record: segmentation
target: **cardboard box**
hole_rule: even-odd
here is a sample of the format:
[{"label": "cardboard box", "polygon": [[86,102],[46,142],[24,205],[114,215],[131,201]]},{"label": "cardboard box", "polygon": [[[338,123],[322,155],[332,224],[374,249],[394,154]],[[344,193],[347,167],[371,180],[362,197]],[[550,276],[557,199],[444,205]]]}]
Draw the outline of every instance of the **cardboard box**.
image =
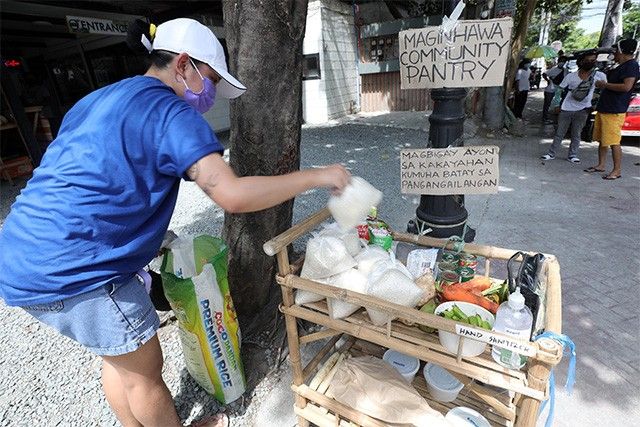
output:
[{"label": "cardboard box", "polygon": [[1,169],[0,176],[2,179],[6,179],[5,171],[13,179],[22,176],[29,175],[33,170],[33,166],[29,157],[24,156],[5,161],[4,160]]}]

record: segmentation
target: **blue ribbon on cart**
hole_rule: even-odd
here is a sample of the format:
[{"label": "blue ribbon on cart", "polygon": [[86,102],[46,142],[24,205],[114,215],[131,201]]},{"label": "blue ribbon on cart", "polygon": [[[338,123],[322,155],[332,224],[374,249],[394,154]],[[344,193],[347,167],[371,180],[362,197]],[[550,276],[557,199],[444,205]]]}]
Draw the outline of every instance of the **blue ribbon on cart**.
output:
[{"label": "blue ribbon on cart", "polygon": [[[557,334],[553,332],[547,331],[535,337],[533,341],[543,338],[549,338],[555,340],[563,346],[563,355],[569,353],[570,357],[565,388],[570,395],[572,393],[575,382],[576,356],[575,344],[567,335],[561,334]],[[549,403],[549,413],[545,423],[545,427],[551,427],[553,423],[553,419],[555,410],[555,378],[553,368],[550,373],[549,381],[550,383],[550,398],[542,403],[539,413],[539,415],[543,412],[546,407],[547,403]]]}]

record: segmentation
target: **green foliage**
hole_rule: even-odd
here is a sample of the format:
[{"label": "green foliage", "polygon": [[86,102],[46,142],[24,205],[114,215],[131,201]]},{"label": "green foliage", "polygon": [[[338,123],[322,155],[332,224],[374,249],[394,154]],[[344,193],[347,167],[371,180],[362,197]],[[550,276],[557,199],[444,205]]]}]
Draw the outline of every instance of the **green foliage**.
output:
[{"label": "green foliage", "polygon": [[[597,47],[600,32],[586,34],[585,31],[577,26],[580,19],[580,15],[582,10],[582,0],[540,0],[536,7],[536,12],[529,26],[526,42],[526,46],[532,46],[537,45],[542,23],[542,18],[543,12],[548,11],[552,13],[550,26],[549,43],[556,40],[562,41],[564,50],[568,52],[575,50]],[[587,2],[591,4],[591,0]]]},{"label": "green foliage", "polygon": [[[555,16],[561,14],[569,10],[578,11],[578,16],[575,17],[579,20],[579,14],[582,8],[582,0],[539,0],[536,7],[537,11],[550,11],[554,17]],[[587,0],[586,3],[588,4],[592,3],[593,0]]]},{"label": "green foliage", "polygon": [[623,38],[633,38],[635,28],[638,27],[636,37],[640,34],[640,3],[634,3],[623,12]]},{"label": "green foliage", "polygon": [[586,49],[594,48],[598,46],[598,42],[600,37],[600,31],[596,32],[585,34],[585,30],[581,28],[576,28],[563,40],[563,49],[567,52]]}]

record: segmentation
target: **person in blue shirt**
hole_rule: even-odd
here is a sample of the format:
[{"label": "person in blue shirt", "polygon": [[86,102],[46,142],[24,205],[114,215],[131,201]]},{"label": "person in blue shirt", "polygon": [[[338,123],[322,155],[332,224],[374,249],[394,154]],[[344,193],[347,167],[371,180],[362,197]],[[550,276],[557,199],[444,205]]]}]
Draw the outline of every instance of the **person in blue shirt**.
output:
[{"label": "person in blue shirt", "polygon": [[593,139],[599,141],[598,164],[584,170],[587,172],[605,172],[607,152],[611,147],[613,162],[613,168],[610,173],[604,174],[602,178],[606,180],[613,180],[621,178],[622,149],[620,145],[621,139],[621,132],[632,95],[632,90],[635,84],[640,77],[640,71],[639,64],[634,58],[637,48],[637,40],[631,39],[620,40],[613,48],[613,57],[618,66],[609,72],[606,82],[602,81],[596,82],[596,86],[602,90],[596,109],[597,113],[595,119],[593,134]]},{"label": "person in blue shirt", "polygon": [[[0,234],[0,295],[8,305],[17,306],[103,358],[102,384],[108,402],[123,426],[181,426],[171,395],[162,378],[162,353],[156,332],[160,322],[147,293],[135,274],[157,255],[174,209],[181,179],[194,180],[217,205],[232,213],[259,211],[279,204],[311,188],[322,187],[340,192],[351,180],[348,171],[339,164],[277,176],[238,177],[222,158],[223,148],[201,114],[211,108],[217,95],[234,99],[247,89],[228,72],[222,45],[208,28],[194,20],[181,18],[155,26],[138,22],[130,28],[129,39],[145,47],[152,64],[145,75],[126,79],[98,90],[81,99],[65,116],[57,138],[52,142],[30,181],[16,200]],[[229,420],[221,415],[206,421],[207,426],[224,426]]]}]

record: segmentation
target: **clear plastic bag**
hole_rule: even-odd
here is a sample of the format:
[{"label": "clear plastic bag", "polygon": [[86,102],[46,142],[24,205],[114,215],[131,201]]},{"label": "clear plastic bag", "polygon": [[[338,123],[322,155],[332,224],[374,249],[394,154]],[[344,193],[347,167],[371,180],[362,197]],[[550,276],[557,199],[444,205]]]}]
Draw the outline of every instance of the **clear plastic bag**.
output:
[{"label": "clear plastic bag", "polygon": [[[295,304],[300,305],[320,301],[325,298],[323,296],[310,291],[298,289],[295,294]],[[316,282],[323,284],[328,284],[328,279],[312,279]],[[303,278],[307,278],[302,276],[301,276]]]},{"label": "clear plastic bag", "polygon": [[372,271],[376,264],[390,260],[390,254],[379,246],[375,245],[371,245],[364,248],[355,258],[357,262],[357,269],[366,276],[368,277],[371,271]]},{"label": "clear plastic bag", "polygon": [[354,228],[346,230],[342,230],[337,223],[332,223],[325,226],[317,236],[328,236],[335,237],[343,241],[349,254],[354,257],[360,253],[362,249],[362,244],[358,235],[358,231]]},{"label": "clear plastic bag", "polygon": [[[390,302],[408,307],[414,307],[425,293],[414,282],[411,274],[402,263],[394,259],[390,260],[377,264],[368,276],[368,283],[367,294],[384,300]],[[367,307],[367,312],[373,324],[377,326],[381,326],[394,319],[388,313]]]},{"label": "clear plastic bag", "polygon": [[301,273],[301,277],[314,280],[319,279],[323,279],[341,273],[354,267],[357,263],[349,253],[346,246],[342,240],[338,238],[330,236],[318,236],[310,239],[307,244],[306,250],[305,261]]},{"label": "clear plastic bag", "polygon": [[347,230],[355,227],[365,219],[371,208],[378,205],[382,198],[382,193],[361,177],[352,177],[349,184],[339,196],[331,196],[328,202],[328,208],[334,218],[342,230]]},{"label": "clear plastic bag", "polygon": [[[339,288],[360,293],[365,294],[367,290],[367,277],[356,269],[351,269],[329,279],[329,284]],[[329,315],[332,319],[339,319],[347,317],[357,311],[360,307],[359,305],[355,305],[335,298],[328,298],[327,300]]]}]

